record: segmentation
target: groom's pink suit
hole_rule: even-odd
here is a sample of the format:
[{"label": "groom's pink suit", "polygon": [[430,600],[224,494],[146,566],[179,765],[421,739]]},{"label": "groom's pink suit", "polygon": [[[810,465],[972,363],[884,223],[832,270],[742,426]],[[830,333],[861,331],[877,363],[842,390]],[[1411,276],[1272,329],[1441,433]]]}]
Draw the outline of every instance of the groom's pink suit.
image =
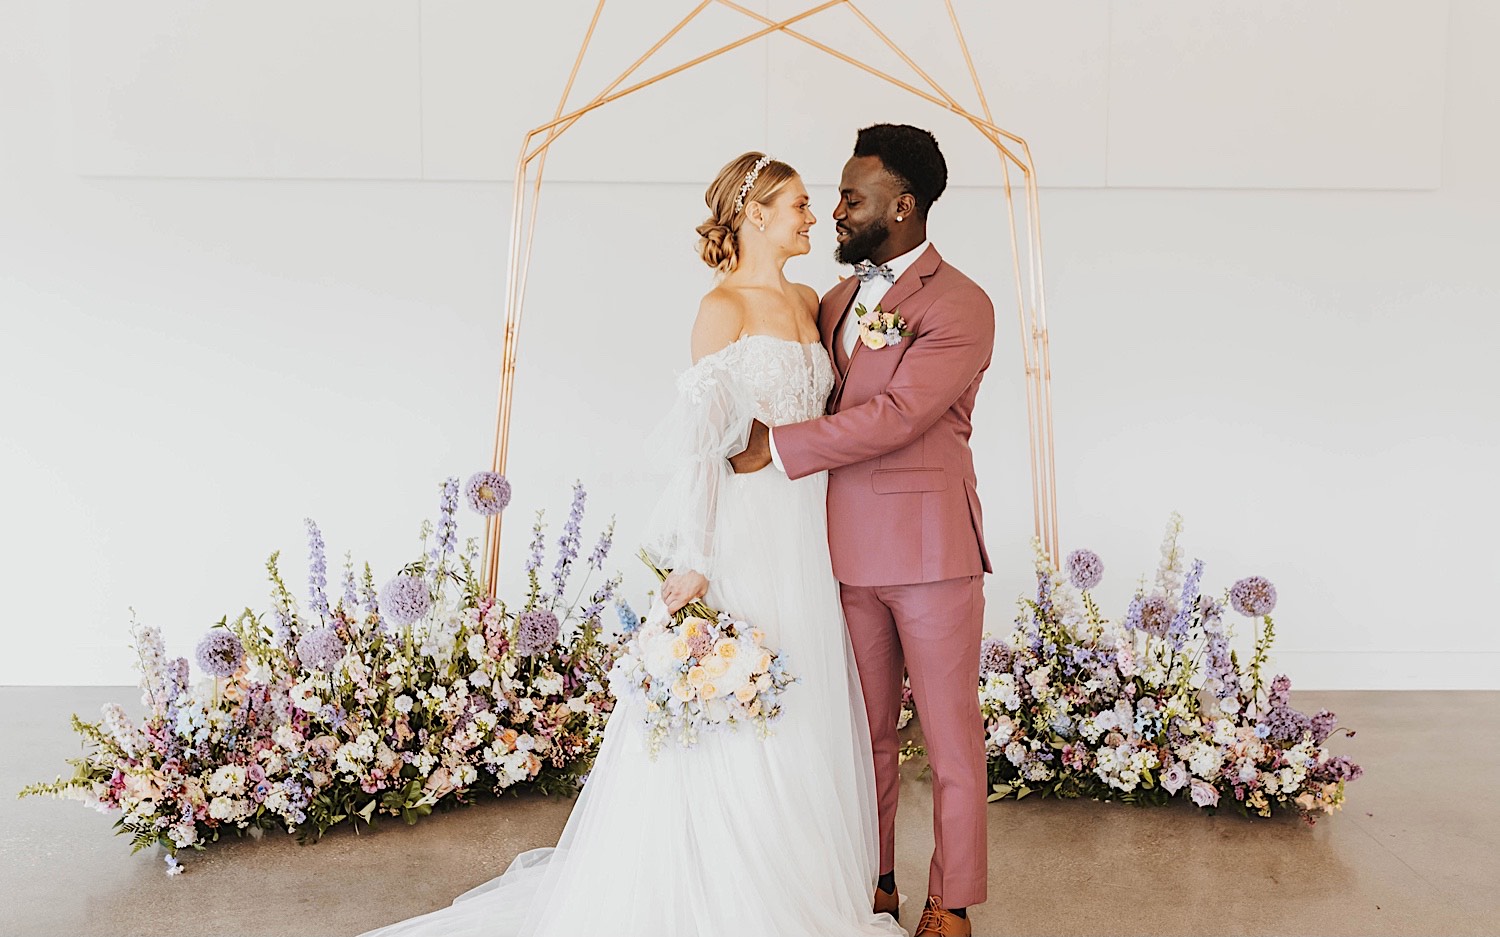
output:
[{"label": "groom's pink suit", "polygon": [[903,668],[909,673],[932,767],[936,850],[930,868],[929,892],[953,909],[983,902],[987,883],[985,742],[977,691],[983,612],[983,573],[990,572],[970,446],[971,414],[981,379],[992,358],[994,310],[986,293],[929,247],[890,287],[880,305],[900,313],[915,336],[877,351],[860,344],[846,357],[839,336],[860,282],[856,277],[844,280],[822,299],[819,315],[820,336],[836,362],[836,381],[825,418],[775,428],[774,445],[789,478],[829,470],[828,507],[830,548],[862,683],[873,743],[879,811],[881,871],[894,869],[894,825],[899,789],[897,724]]}]

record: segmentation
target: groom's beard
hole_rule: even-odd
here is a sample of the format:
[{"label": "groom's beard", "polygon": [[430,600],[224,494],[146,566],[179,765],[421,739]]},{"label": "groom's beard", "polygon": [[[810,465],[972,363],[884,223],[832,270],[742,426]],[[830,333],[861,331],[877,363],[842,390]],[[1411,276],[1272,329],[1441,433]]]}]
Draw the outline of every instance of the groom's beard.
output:
[{"label": "groom's beard", "polygon": [[852,232],[848,240],[836,246],[835,255],[836,261],[842,264],[851,265],[870,259],[871,255],[886,241],[889,235],[889,228],[885,220],[871,223],[857,232]]}]

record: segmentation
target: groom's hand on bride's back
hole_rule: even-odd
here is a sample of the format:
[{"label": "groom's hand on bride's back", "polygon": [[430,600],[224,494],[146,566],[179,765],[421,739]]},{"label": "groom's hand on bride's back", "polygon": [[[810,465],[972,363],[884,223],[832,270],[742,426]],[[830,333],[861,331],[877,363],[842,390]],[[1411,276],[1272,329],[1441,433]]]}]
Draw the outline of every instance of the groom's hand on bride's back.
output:
[{"label": "groom's hand on bride's back", "polygon": [[769,438],[769,428],[758,420],[752,421],[747,448],[738,454],[730,457],[729,461],[736,475],[757,472],[772,463]]}]

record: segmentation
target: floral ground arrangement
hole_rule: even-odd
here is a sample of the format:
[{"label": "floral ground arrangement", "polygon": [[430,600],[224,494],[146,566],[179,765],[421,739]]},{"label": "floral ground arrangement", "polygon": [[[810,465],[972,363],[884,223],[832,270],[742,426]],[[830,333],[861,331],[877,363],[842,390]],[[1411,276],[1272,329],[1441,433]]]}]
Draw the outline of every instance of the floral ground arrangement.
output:
[{"label": "floral ground arrangement", "polygon": [[[992,800],[1032,793],[1158,805],[1180,796],[1203,808],[1233,807],[1243,814],[1269,817],[1276,811],[1295,810],[1310,823],[1343,805],[1346,783],[1360,778],[1363,770],[1346,757],[1329,753],[1327,743],[1338,729],[1333,712],[1301,713],[1290,706],[1290,680],[1282,674],[1265,683],[1261,675],[1274,637],[1275,586],[1260,576],[1240,579],[1220,599],[1201,590],[1202,561],[1185,568],[1178,542],[1182,521],[1174,514],[1168,526],[1154,583],[1140,586],[1121,622],[1103,618],[1090,592],[1102,579],[1103,563],[1090,550],[1073,551],[1060,571],[1038,550],[1036,597],[1022,600],[1021,613],[1008,639],[987,638],[982,646],[980,702],[988,733],[987,748]],[[1253,658],[1245,667],[1231,650],[1225,605],[1257,626]]]},{"label": "floral ground arrangement", "polygon": [[[544,582],[545,529],[538,513],[528,563],[529,595],[515,606],[491,600],[475,568],[478,548],[472,539],[460,553],[456,536],[459,481],[444,482],[438,521],[422,525],[422,553],[378,589],[368,564],[360,578],[346,555],[341,596],[329,596],[323,535],[309,519],[309,602],[304,607],[286,587],[273,554],[267,564],[272,588],[270,613],[245,612],[210,629],[197,646],[198,680],[187,658],[169,659],[156,627],[133,628],[146,717],[136,725],[118,704],[105,705],[100,722],[72,721],[88,747],[71,778],[30,786],[20,793],[75,797],[106,813],[119,813],[115,831],[130,836],[136,849],[162,845],[170,874],[180,872],[179,849],[202,849],[228,831],[286,830],[313,840],[341,821],[372,823],[382,813],[413,823],[434,809],[505,791],[576,791],[591,764],[614,701],[605,688],[614,650],[599,621],[620,583],[612,576],[586,594],[592,574],[601,573],[613,539],[612,521],[584,561],[589,575],[568,599],[569,584],[579,557],[586,492],[575,485],[571,512],[559,539],[555,564]],[[471,508],[481,514],[499,514],[511,499],[505,478],[485,471],[469,479],[465,494]]]},{"label": "floral ground arrangement", "polygon": [[[444,482],[437,524],[423,524],[421,554],[378,588],[368,564],[359,576],[346,553],[340,595],[330,596],[323,534],[310,519],[308,604],[297,601],[270,556],[271,610],[219,621],[196,646],[197,680],[186,658],[169,659],[158,629],[136,625],[134,633],[145,718],[135,724],[119,704],[107,704],[98,722],[72,719],[86,746],[72,777],[28,786],[20,794],[74,797],[105,813],[119,813],[115,828],[139,849],[160,845],[170,874],[180,873],[179,850],[204,848],[224,834],[282,829],[312,841],[339,823],[372,823],[383,814],[414,823],[434,809],[521,790],[572,793],[586,778],[614,705],[609,672],[642,620],[618,595],[620,577],[602,575],[612,545],[613,521],[580,562],[586,491],[578,484],[550,574],[543,573],[547,529],[538,513],[527,561],[528,594],[515,606],[490,599],[476,567],[476,543],[457,543],[458,478]],[[1185,570],[1173,515],[1153,586],[1141,585],[1120,623],[1103,617],[1091,594],[1104,573],[1100,557],[1085,549],[1069,554],[1061,572],[1038,550],[1036,588],[1007,639],[987,638],[982,645],[979,699],[986,726],[991,800],[1039,794],[1162,805],[1179,796],[1207,809],[1230,806],[1249,816],[1296,809],[1308,821],[1339,808],[1362,768],[1326,748],[1337,727],[1333,712],[1304,714],[1290,707],[1288,678],[1261,678],[1274,633],[1275,588],[1260,576],[1239,580],[1220,599],[1201,591],[1202,561]],[[499,514],[510,502],[510,485],[500,475],[481,471],[464,485],[464,499],[479,514]],[[1247,667],[1230,651],[1226,606],[1257,624],[1255,651]],[[621,627],[606,630],[602,617],[612,603]],[[581,584],[568,591],[577,565],[586,567]]]}]

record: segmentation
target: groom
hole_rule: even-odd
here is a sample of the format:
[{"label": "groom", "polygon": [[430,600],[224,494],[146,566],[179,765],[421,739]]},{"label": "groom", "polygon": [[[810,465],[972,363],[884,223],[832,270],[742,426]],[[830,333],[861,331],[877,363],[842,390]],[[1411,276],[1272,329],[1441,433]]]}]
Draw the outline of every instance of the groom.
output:
[{"label": "groom", "polygon": [[[945,261],[926,239],[927,212],[946,187],[947,167],[934,136],[915,126],[880,124],[859,131],[853,156],[844,167],[836,210],[837,259],[856,269],[821,299],[819,333],[836,366],[827,417],[769,429],[756,422],[747,450],[731,459],[736,472],[753,472],[773,463],[793,479],[827,469],[830,550],[861,680],[872,738],[879,810],[881,876],[875,895],[875,910],[898,912],[894,874],[895,817],[900,784],[897,729],[904,671],[909,674],[932,768],[936,850],[930,868],[928,899],[916,935],[969,935],[966,909],[986,898],[986,771],[984,733],[977,695],[983,612],[983,574],[989,572],[970,446],[971,416],[982,375],[990,363],[994,332],[993,306],[982,289]],[[858,308],[887,317],[877,328]]]}]

